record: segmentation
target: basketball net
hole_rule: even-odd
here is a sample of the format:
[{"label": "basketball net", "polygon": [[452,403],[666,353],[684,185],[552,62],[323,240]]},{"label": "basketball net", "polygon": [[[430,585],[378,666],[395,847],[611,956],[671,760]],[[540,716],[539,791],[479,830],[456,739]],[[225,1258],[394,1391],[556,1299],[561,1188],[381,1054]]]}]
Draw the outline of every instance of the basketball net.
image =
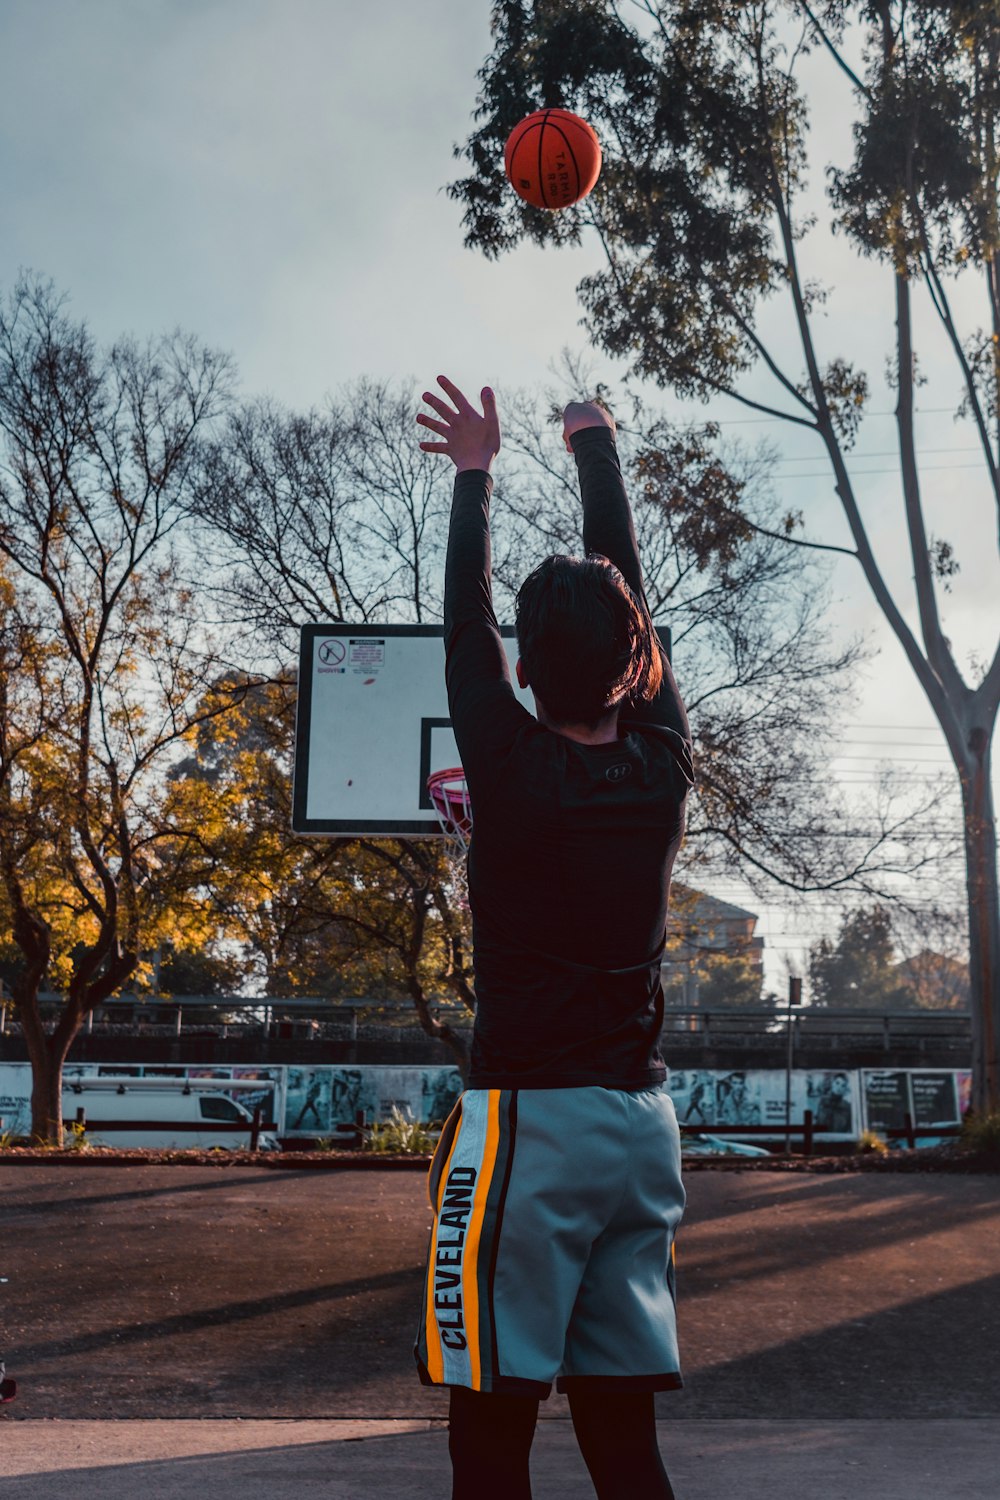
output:
[{"label": "basketball net", "polygon": [[468,851],[472,828],[472,809],[465,774],[461,766],[438,771],[428,777],[427,787],[443,833],[448,841],[449,857],[456,870],[464,874],[464,864]]}]

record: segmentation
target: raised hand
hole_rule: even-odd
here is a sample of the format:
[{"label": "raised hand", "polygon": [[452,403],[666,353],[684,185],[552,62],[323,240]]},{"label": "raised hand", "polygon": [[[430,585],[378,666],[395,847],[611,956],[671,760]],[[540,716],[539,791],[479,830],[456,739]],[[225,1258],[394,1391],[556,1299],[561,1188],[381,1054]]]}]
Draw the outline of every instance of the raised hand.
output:
[{"label": "raised hand", "polygon": [[563,416],[564,424],[563,437],[567,451],[572,451],[570,439],[573,433],[593,427],[606,426],[615,436],[617,432],[616,424],[612,415],[606,408],[595,401],[570,402],[565,408]]},{"label": "raised hand", "polygon": [[437,413],[439,421],[420,412],[416,418],[417,423],[442,437],[443,442],[421,441],[419,445],[422,451],[445,454],[452,459],[458,471],[477,469],[489,471],[493,460],[501,445],[500,430],[495,397],[490,387],[481,391],[483,414],[479,414],[459,389],[444,376],[438,376],[438,384],[452,400],[452,406],[433,393],[424,391],[421,399]]}]

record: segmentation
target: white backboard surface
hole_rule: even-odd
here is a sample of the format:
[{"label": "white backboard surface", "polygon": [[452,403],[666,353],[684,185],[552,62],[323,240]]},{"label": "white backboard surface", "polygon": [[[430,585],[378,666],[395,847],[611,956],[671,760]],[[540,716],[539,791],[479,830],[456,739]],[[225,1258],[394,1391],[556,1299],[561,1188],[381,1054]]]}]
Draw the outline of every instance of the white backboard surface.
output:
[{"label": "white backboard surface", "polygon": [[[435,836],[441,831],[425,784],[430,773],[460,764],[448,710],[444,672],[443,628],[439,626],[306,625],[301,636],[292,826],[295,832],[324,835]],[[530,691],[517,689],[514,671],[517,649],[512,625],[501,628],[516,694],[530,712],[535,709]]]}]

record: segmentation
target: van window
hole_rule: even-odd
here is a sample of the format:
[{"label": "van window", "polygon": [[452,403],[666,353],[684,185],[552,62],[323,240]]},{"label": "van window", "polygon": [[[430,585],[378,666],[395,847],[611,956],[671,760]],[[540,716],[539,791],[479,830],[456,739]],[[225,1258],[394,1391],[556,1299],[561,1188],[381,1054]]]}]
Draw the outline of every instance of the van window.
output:
[{"label": "van window", "polygon": [[246,1117],[231,1099],[218,1095],[202,1095],[200,1099],[200,1111],[202,1118],[225,1121],[245,1121]]}]

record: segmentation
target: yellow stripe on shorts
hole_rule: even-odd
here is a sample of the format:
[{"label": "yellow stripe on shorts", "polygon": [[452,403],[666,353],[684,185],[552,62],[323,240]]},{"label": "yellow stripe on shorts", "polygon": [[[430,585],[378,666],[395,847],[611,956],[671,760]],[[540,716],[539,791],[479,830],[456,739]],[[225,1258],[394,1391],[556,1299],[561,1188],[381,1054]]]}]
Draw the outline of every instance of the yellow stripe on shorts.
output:
[{"label": "yellow stripe on shorts", "polygon": [[441,1177],[435,1206],[435,1219],[428,1262],[426,1289],[426,1315],[427,1369],[430,1377],[436,1384],[443,1381],[443,1357],[440,1335],[434,1311],[434,1280],[436,1263],[439,1213],[450,1166],[458,1141],[461,1128],[460,1124],[455,1133]]},{"label": "yellow stripe on shorts", "polygon": [[481,1390],[481,1369],[479,1331],[479,1281],[478,1254],[487,1200],[496,1163],[500,1135],[499,1120],[500,1090],[490,1089],[489,1093],[486,1137],[481,1166],[468,1228],[465,1251],[463,1257],[463,1297],[472,1389]]}]

